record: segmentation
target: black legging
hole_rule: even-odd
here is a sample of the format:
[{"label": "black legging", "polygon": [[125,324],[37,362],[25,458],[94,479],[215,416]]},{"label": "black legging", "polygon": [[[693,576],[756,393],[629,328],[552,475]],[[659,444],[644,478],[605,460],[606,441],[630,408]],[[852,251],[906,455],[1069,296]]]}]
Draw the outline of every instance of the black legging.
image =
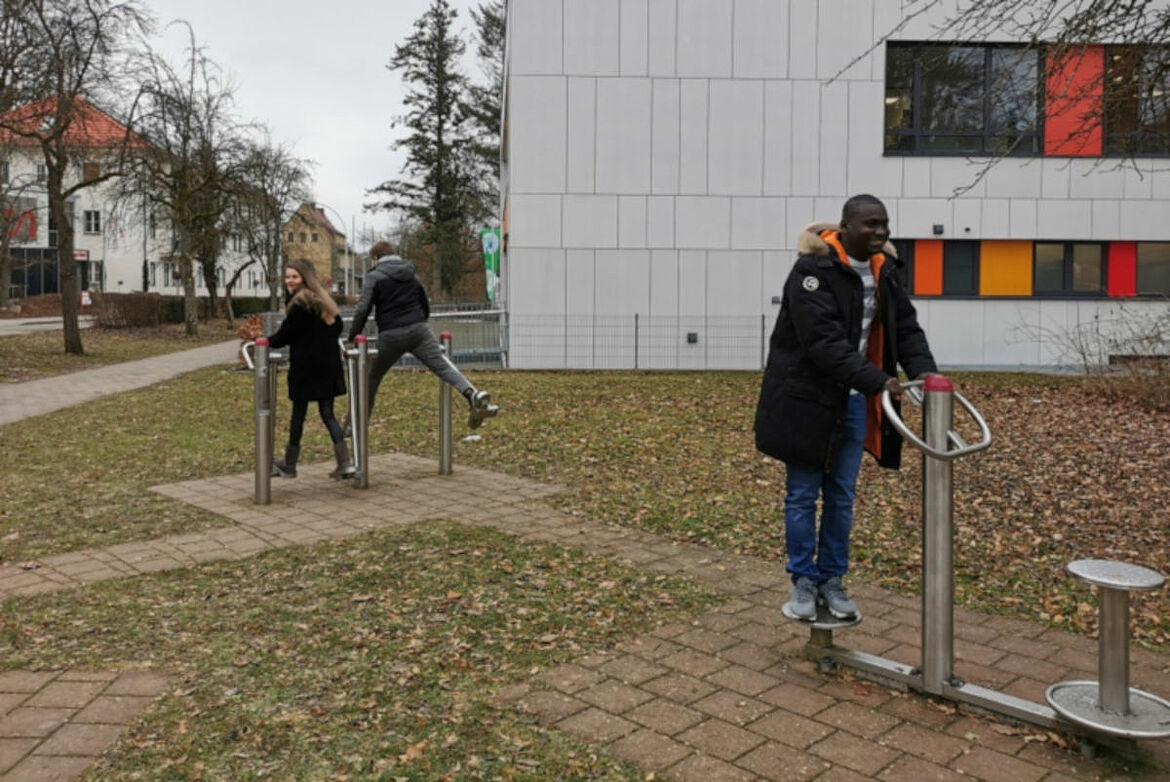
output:
[{"label": "black legging", "polygon": [[[292,401],[292,417],[290,422],[289,439],[289,446],[299,447],[302,437],[309,401]],[[336,444],[342,442],[344,438],[342,431],[333,411],[334,398],[317,400],[320,416],[330,435],[332,442]]]}]

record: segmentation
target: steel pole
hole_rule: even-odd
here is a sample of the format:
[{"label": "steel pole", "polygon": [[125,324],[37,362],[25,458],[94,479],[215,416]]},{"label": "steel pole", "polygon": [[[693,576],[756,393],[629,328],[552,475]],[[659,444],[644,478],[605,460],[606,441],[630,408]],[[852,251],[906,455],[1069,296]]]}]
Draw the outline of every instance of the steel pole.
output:
[{"label": "steel pole", "polygon": [[357,348],[356,414],[357,418],[353,422],[353,431],[356,467],[357,487],[365,490],[369,485],[369,460],[368,437],[369,407],[369,374],[370,370],[368,338],[364,335],[357,335],[354,341]]},{"label": "steel pole", "polygon": [[[953,505],[952,462],[923,454],[923,544],[922,607],[923,616],[922,653],[923,684],[926,691],[933,694],[942,694],[945,686],[953,681]],[[923,439],[928,446],[942,452],[948,449],[948,434],[953,422],[954,387],[950,380],[940,375],[934,375],[927,379],[924,386]]]},{"label": "steel pole", "polygon": [[[452,471],[453,430],[452,423],[452,407],[451,386],[440,378],[439,383],[439,475],[449,475]],[[443,331],[440,336],[441,346],[445,356],[449,359],[452,353],[452,333]]]},{"label": "steel pole", "polygon": [[1115,714],[1126,715],[1130,713],[1129,682],[1129,595],[1125,590],[1100,587],[1099,594],[1099,698],[1101,710]]},{"label": "steel pole", "polygon": [[268,357],[269,343],[266,338],[261,337],[255,340],[254,379],[254,461],[255,471],[254,504],[269,505],[271,496],[271,478],[273,443],[271,426],[272,412],[270,385],[269,378],[270,370]]}]

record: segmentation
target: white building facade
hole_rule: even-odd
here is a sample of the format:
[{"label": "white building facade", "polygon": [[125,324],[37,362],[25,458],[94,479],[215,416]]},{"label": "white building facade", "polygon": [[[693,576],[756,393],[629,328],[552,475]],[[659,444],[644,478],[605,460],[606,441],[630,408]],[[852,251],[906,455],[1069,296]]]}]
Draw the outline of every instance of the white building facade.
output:
[{"label": "white building facade", "polygon": [[[1165,118],[1155,108],[1132,121],[1105,116],[1095,135],[1070,132],[1070,117],[1085,117],[1083,100],[1058,101],[1063,84],[1100,82],[1125,52],[1104,42],[1070,58],[1006,39],[953,44],[935,27],[947,18],[945,5],[906,21],[902,0],[509,0],[504,130],[502,291],[509,318],[509,366],[524,368],[760,368],[800,229],[813,221],[836,221],[847,196],[870,192],[885,201],[919,315],[940,365],[950,367],[1045,367],[1080,363],[1070,339],[1084,327],[1159,316],[1170,293],[1170,136],[1157,138]],[[996,156],[1006,139],[1013,143],[1011,157]]]}]

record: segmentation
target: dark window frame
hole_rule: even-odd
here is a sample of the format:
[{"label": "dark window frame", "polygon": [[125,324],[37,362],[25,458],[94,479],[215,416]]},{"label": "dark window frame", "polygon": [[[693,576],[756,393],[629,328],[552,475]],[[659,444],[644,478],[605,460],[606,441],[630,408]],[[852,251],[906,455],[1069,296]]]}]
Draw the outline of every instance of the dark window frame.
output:
[{"label": "dark window frame", "polygon": [[[1033,240],[1032,265],[1032,294],[1033,298],[1056,299],[1083,298],[1102,298],[1108,296],[1108,288],[1109,242],[1084,240],[1077,241],[1051,240]],[[1101,262],[1099,288],[1095,291],[1077,291],[1073,289],[1074,275],[1074,249],[1075,245],[1095,245],[1101,248]],[[1060,290],[1039,290],[1037,283],[1037,247],[1042,244],[1063,245],[1062,286]]]},{"label": "dark window frame", "polygon": [[[894,157],[967,157],[1002,156],[994,148],[993,141],[1000,137],[991,130],[991,107],[992,51],[1007,49],[1026,50],[1034,47],[1037,61],[1035,124],[1029,133],[1020,134],[1020,138],[1031,137],[1031,144],[1015,143],[1005,157],[1043,157],[1046,69],[1043,49],[1028,44],[920,41],[886,41],[886,72],[883,77],[883,87],[889,89],[889,58],[891,49],[911,49],[913,60],[911,79],[911,108],[913,128],[885,128],[883,119],[883,155]],[[923,108],[921,50],[923,46],[946,46],[981,49],[984,55],[983,74],[982,131],[935,131],[921,128]],[[922,148],[922,140],[927,137],[968,138],[979,140],[979,149],[951,150]],[[911,139],[912,149],[899,149],[889,144],[890,137]]]},{"label": "dark window frame", "polygon": [[[981,260],[981,240],[951,239],[943,241],[942,272],[942,292],[940,296],[954,298],[980,298]],[[971,289],[954,290],[952,285],[948,285],[948,277],[953,282],[953,274],[948,276],[947,249],[961,246],[970,247],[972,251]]]},{"label": "dark window frame", "polygon": [[1140,250],[1142,245],[1157,244],[1165,244],[1168,242],[1148,241],[1138,241],[1134,260],[1135,266],[1135,294],[1136,298],[1154,299],[1164,299],[1170,296],[1170,289],[1163,291],[1143,291],[1140,286],[1140,271],[1141,265]]},{"label": "dark window frame", "polygon": [[[1163,66],[1170,55],[1167,45],[1137,44],[1110,44],[1104,46],[1105,67],[1103,72],[1102,143],[1102,157],[1140,157],[1163,158],[1170,157],[1170,128],[1165,137],[1160,140],[1163,147],[1160,151],[1151,151],[1149,141],[1150,137],[1141,123],[1143,112],[1143,101],[1150,101],[1150,96],[1143,96],[1147,82],[1144,77],[1143,60],[1148,51],[1159,46],[1163,51],[1162,58]],[[1111,94],[1111,87],[1117,80],[1112,70],[1115,56],[1128,55],[1136,55],[1136,85],[1133,96],[1135,129],[1129,132],[1112,130],[1111,125],[1121,119],[1116,114],[1121,99],[1116,92]]]}]

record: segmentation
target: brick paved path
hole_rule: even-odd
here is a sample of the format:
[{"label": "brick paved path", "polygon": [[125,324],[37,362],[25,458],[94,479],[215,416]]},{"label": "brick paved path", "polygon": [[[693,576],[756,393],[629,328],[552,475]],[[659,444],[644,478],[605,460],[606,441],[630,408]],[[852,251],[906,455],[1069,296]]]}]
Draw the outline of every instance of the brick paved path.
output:
[{"label": "brick paved path", "polygon": [[[247,556],[272,548],[358,534],[367,529],[439,518],[492,527],[521,538],[577,547],[653,572],[683,575],[729,595],[729,602],[686,623],[666,626],[606,653],[574,661],[494,696],[497,702],[523,710],[545,724],[595,744],[671,780],[905,780],[1064,781],[1078,779],[1170,779],[1170,741],[1142,744],[1147,757],[1167,770],[1138,776],[1058,748],[1043,733],[980,719],[942,703],[843,677],[819,675],[801,654],[808,630],[784,619],[779,610],[789,590],[781,564],[673,542],[651,534],[563,514],[538,502],[558,488],[465,466],[442,478],[434,461],[393,454],[371,458],[371,488],[365,492],[328,479],[329,464],[306,465],[296,481],[273,480],[271,505],[254,506],[252,473],[156,487],[156,491],[227,517],[231,526],[202,533],[77,552],[0,569],[0,598],[68,588],[92,581],[185,566],[205,560]],[[1096,644],[1092,640],[1030,623],[955,609],[956,673],[973,682],[1039,701],[1048,683],[1070,678],[1096,678]],[[837,634],[838,643],[907,663],[919,662],[919,601],[859,584],[853,588],[867,618],[858,628]],[[1133,649],[1132,684],[1164,696],[1170,693],[1170,657]],[[21,737],[6,733],[0,721],[0,748]],[[0,713],[10,709],[0,689]]]}]

